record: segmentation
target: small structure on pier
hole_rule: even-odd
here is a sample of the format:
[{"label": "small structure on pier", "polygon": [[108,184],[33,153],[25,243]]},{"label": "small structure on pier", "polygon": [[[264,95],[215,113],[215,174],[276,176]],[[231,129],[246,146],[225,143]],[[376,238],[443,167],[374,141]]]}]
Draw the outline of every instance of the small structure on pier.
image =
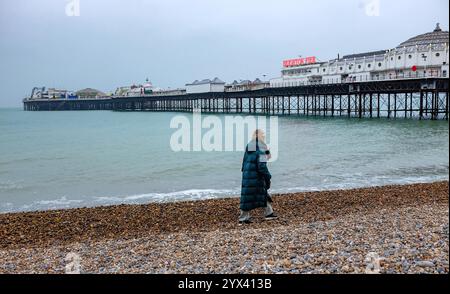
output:
[{"label": "small structure on pier", "polygon": [[147,78],[143,84],[134,84],[130,86],[126,86],[118,87],[115,91],[114,95],[117,96],[129,96],[133,97],[138,96],[149,95],[156,91],[160,91],[162,89],[156,88],[155,88],[148,78]]},{"label": "small structure on pier", "polygon": [[211,80],[210,79],[206,79],[199,81],[197,80],[191,83],[187,84],[186,85],[186,93],[188,94],[199,93],[220,92],[224,92],[225,88],[225,82],[216,77],[217,78],[215,78]]},{"label": "small structure on pier", "polygon": [[91,88],[84,88],[86,89],[78,90],[76,93],[77,96],[81,98],[93,98],[106,97],[107,95],[103,92],[99,90]]},{"label": "small structure on pier", "polygon": [[246,80],[236,81],[236,80],[232,83],[225,86],[225,90],[226,92],[239,91],[248,91],[264,89],[265,88],[270,86],[269,82],[265,82],[261,80],[257,77],[254,81]]}]

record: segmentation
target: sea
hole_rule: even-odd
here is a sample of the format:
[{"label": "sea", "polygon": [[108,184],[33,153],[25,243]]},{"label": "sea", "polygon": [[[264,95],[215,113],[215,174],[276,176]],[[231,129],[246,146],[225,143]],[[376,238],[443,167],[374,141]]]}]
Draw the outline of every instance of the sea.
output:
[{"label": "sea", "polygon": [[[134,204],[207,199],[229,197],[240,197],[242,150],[221,151],[213,150],[173,150],[173,136],[178,129],[173,127],[174,117],[193,123],[193,113],[161,112],[67,111],[24,111],[20,108],[0,108],[0,213],[123,204]],[[277,145],[277,158],[267,164],[273,177],[271,193],[331,190],[449,180],[449,122],[411,119],[376,119],[282,116],[277,119],[277,140],[271,140],[276,128],[267,133],[269,147]],[[225,115],[214,115],[221,121],[225,121]],[[204,128],[202,135],[209,130]]]}]

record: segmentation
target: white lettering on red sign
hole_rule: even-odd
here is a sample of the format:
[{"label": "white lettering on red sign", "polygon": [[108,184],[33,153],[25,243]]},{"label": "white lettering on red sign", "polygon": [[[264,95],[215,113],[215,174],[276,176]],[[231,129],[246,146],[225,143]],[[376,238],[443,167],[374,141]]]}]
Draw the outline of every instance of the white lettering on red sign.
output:
[{"label": "white lettering on red sign", "polygon": [[316,63],[316,57],[314,56],[310,56],[312,57],[301,58],[285,60],[283,62],[283,66],[286,67],[291,67],[303,65],[307,64],[311,64]]}]

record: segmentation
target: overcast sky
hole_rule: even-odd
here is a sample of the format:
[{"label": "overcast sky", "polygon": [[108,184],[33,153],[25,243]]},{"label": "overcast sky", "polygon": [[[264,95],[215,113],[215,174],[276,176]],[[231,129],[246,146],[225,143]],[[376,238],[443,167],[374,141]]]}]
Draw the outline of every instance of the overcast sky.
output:
[{"label": "overcast sky", "polygon": [[[323,61],[345,54],[393,48],[410,37],[433,30],[437,21],[445,31],[449,28],[448,0],[278,0],[164,0],[158,1],[126,0],[0,0],[0,106],[20,106],[22,98],[30,93],[33,86],[57,87],[72,90],[91,87],[106,91],[114,91],[115,87],[144,82],[147,76],[155,86],[176,88],[197,79],[218,77],[227,82],[241,79],[270,78],[279,76],[282,60],[302,56],[314,56]],[[67,16],[77,13],[77,1],[79,5],[79,16]]]}]

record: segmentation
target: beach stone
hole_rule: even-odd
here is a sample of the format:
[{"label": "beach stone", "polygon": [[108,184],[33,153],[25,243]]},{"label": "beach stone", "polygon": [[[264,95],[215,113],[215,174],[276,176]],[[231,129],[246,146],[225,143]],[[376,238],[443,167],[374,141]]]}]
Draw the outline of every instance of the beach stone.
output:
[{"label": "beach stone", "polygon": [[436,265],[433,262],[429,261],[417,261],[416,264],[417,266],[422,267],[433,267]]}]

